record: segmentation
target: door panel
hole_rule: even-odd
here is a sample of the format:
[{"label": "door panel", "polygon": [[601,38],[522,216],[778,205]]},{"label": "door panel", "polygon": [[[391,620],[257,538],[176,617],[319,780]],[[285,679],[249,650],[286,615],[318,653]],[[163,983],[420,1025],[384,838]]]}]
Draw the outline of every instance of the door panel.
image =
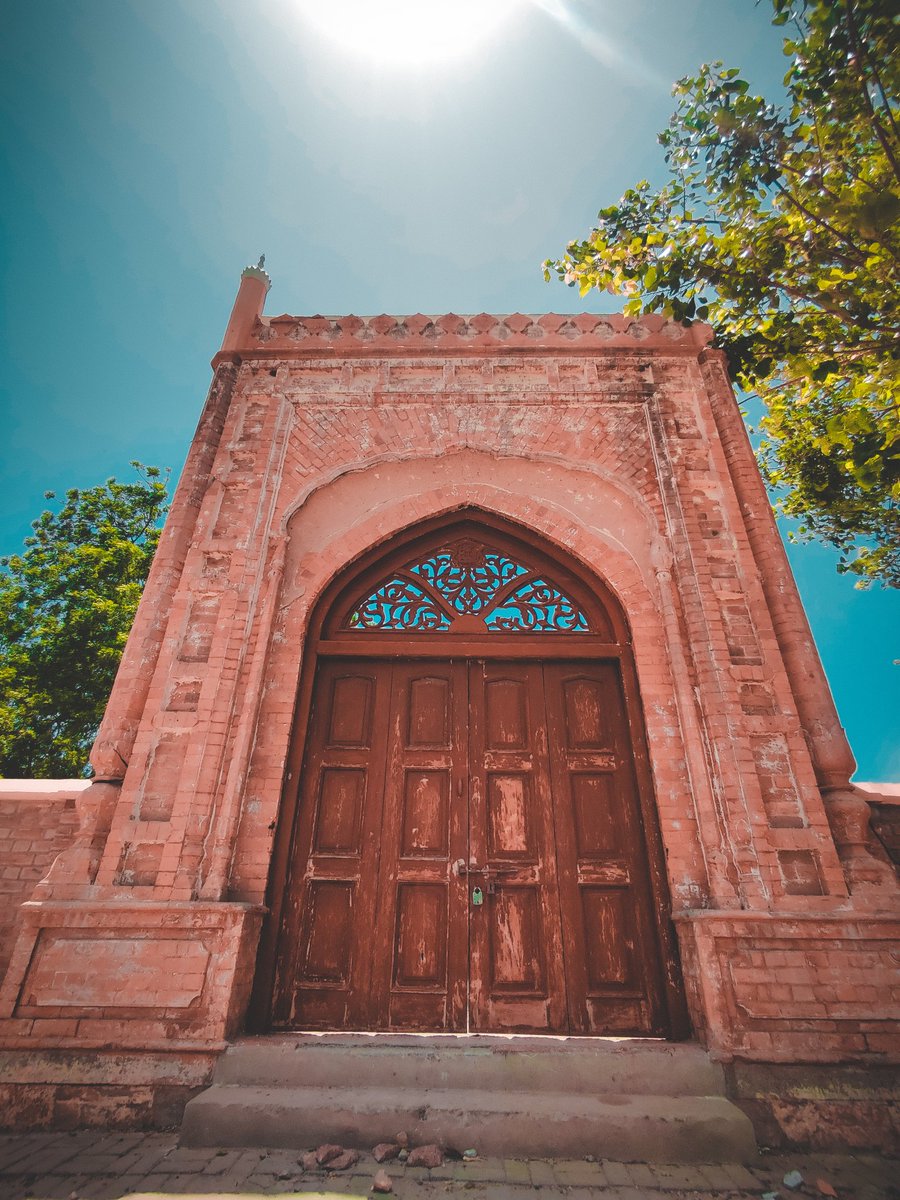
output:
[{"label": "door panel", "polygon": [[380,866],[379,903],[369,927],[374,961],[369,1009],[373,1028],[464,1030],[467,1024],[465,991],[467,944],[464,884],[451,872],[451,863],[465,854],[466,692],[465,667],[460,664],[434,662],[398,663],[392,667],[391,699],[387,710],[388,744],[383,821],[379,833]]},{"label": "door panel", "polygon": [[417,857],[450,857],[449,844],[449,813],[451,782],[450,772],[446,770],[417,770],[405,768],[403,783],[403,809],[399,855],[405,859]]},{"label": "door panel", "polygon": [[545,663],[544,672],[562,912],[566,931],[569,1020],[572,1033],[660,1033],[665,1031],[659,953],[646,865],[646,851],[634,773],[632,749],[618,667],[613,663],[571,663]]},{"label": "door panel", "polygon": [[492,910],[490,924],[491,941],[489,994],[504,993],[504,999],[520,994],[536,997],[546,996],[549,991],[545,961],[540,887],[536,885],[516,885],[505,881],[488,902]]},{"label": "door panel", "polygon": [[308,982],[346,987],[350,979],[353,908],[353,883],[340,881],[314,880],[310,883],[301,945],[303,949],[300,971]]},{"label": "door panel", "polygon": [[338,767],[323,768],[319,784],[319,792],[313,838],[313,852],[317,854],[338,853],[360,856],[361,825],[365,802],[367,774],[362,768]]},{"label": "door panel", "polygon": [[469,767],[470,777],[469,864],[488,871],[469,876],[470,887],[481,886],[484,904],[476,907],[469,900],[470,944],[470,1027],[474,1030],[502,1029],[559,1032],[567,1029],[565,982],[541,668],[539,663],[473,662],[469,668]]},{"label": "door panel", "polygon": [[371,930],[359,914],[375,912],[378,878],[377,844],[381,818],[388,727],[374,715],[389,703],[390,667],[379,662],[321,662],[318,668],[291,860],[274,996],[273,1019],[275,1026],[317,1028],[363,1027],[367,1016],[359,1003],[370,987],[371,956],[366,952]]},{"label": "door panel", "polygon": [[489,861],[504,859],[509,860],[530,861],[530,848],[533,844],[534,806],[531,775],[524,773],[492,771],[486,773],[486,788],[487,856]]}]

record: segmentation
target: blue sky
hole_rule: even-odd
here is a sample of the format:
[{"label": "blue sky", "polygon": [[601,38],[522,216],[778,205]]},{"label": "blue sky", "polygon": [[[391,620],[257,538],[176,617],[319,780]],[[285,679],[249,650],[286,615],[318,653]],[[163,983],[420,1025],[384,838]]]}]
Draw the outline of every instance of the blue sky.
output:
[{"label": "blue sky", "polygon": [[[784,71],[779,32],[770,26],[768,5],[739,0],[546,0],[543,8],[526,0],[495,34],[463,56],[418,69],[378,66],[309,28],[292,0],[43,0],[38,4],[3,4],[2,74],[3,322],[0,554],[18,550],[49,489],[91,485],[110,475],[127,476],[131,458],[180,470],[209,381],[209,360],[219,344],[242,267],[265,251],[273,281],[268,313],[581,311],[615,306],[541,280],[539,262],[588,229],[597,210],[642,177],[661,179],[664,164],[654,137],[671,113],[670,82],[711,58],[741,66],[754,87],[776,93]],[[900,779],[895,713],[900,712],[900,599],[895,591],[858,591],[835,574],[833,553],[805,545],[789,554],[863,779]]]}]

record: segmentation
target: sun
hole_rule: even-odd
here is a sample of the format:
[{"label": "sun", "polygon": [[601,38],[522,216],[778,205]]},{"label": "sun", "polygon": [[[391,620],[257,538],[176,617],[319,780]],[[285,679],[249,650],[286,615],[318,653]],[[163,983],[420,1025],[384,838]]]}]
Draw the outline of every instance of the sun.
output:
[{"label": "sun", "polygon": [[523,0],[298,0],[299,11],[308,22],[349,51],[375,62],[413,67],[464,55],[495,31]]}]

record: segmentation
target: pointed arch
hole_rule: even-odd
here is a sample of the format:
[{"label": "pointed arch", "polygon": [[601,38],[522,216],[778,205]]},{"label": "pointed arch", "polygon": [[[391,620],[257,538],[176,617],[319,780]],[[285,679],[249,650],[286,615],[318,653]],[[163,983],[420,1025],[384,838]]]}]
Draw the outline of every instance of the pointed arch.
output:
[{"label": "pointed arch", "polygon": [[[311,614],[270,887],[272,916],[257,982],[262,1027],[378,1028],[457,1029],[468,1025],[471,1005],[493,994],[484,982],[510,965],[485,966],[499,940],[486,943],[481,957],[466,958],[466,887],[453,877],[453,864],[482,862],[510,879],[503,903],[524,905],[513,923],[524,939],[511,960],[544,964],[531,981],[510,980],[479,1013],[474,1027],[552,1032],[681,1034],[684,1018],[661,845],[626,617],[612,589],[565,550],[511,520],[471,505],[411,525],[348,562],[319,596]],[[435,978],[417,982],[418,960],[406,957],[413,937],[444,948],[427,966]],[[581,949],[562,955],[562,928]],[[338,945],[352,947],[344,960],[331,962]],[[366,968],[359,963],[378,941],[378,951]]]}]

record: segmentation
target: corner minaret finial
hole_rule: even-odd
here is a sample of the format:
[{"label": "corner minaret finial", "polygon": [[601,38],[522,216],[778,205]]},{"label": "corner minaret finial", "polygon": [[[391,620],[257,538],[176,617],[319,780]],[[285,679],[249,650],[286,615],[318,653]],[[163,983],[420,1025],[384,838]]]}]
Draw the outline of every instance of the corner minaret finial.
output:
[{"label": "corner minaret finial", "polygon": [[220,353],[237,354],[247,348],[251,344],[253,328],[261,320],[266,296],[271,286],[271,278],[264,269],[265,255],[261,255],[257,264],[245,267],[241,273],[241,281],[223,341]]},{"label": "corner minaret finial", "polygon": [[265,284],[267,292],[271,286],[271,278],[265,270],[265,254],[261,254],[257,265],[248,265],[242,272],[241,279],[251,278],[256,279]]}]

